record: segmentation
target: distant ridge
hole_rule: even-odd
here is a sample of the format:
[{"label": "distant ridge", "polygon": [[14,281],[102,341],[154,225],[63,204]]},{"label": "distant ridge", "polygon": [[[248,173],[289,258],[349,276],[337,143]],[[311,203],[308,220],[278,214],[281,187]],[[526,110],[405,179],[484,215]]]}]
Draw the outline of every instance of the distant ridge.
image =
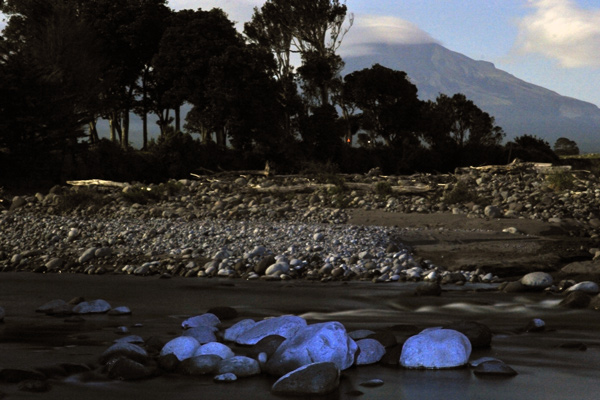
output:
[{"label": "distant ridge", "polygon": [[463,93],[483,110],[496,118],[496,123],[506,131],[508,140],[524,134],[535,135],[549,142],[552,147],[558,137],[566,137],[577,142],[583,152],[600,152],[600,108],[593,104],[564,96],[550,90],[524,81],[508,73],[497,68],[490,62],[474,60],[462,54],[450,50],[436,43],[416,44],[390,44],[374,43],[369,45],[370,54],[359,56],[344,56],[345,65],[344,74],[369,67],[376,63],[393,69],[405,71],[411,80],[419,88],[419,97],[424,100],[434,100],[440,92],[451,96],[456,93]]}]

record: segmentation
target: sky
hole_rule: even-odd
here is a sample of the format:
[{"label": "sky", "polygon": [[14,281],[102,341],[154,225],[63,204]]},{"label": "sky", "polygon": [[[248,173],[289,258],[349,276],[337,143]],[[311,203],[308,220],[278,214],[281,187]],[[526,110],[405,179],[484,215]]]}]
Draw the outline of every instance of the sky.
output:
[{"label": "sky", "polygon": [[[341,55],[366,54],[369,42],[408,43],[437,42],[450,49],[474,59],[487,61],[525,81],[545,87],[561,94],[600,105],[600,0],[346,0],[348,11],[354,15],[354,24],[346,36],[339,51]],[[216,7],[223,9],[241,31],[244,22],[251,20],[253,8],[263,5],[265,0],[169,0],[168,5],[173,9],[209,9]]]},{"label": "sky", "polygon": [[[492,62],[499,68],[519,78],[565,95],[600,105],[600,1],[596,0],[346,0],[348,11],[354,14],[354,24],[347,34],[339,51],[341,56],[368,52],[368,42],[406,43],[436,42],[450,49],[474,59]],[[238,29],[243,29],[243,23],[251,19],[253,7],[260,7],[265,0],[169,0],[169,6],[173,9],[209,9],[216,7],[222,8],[237,25]]]}]

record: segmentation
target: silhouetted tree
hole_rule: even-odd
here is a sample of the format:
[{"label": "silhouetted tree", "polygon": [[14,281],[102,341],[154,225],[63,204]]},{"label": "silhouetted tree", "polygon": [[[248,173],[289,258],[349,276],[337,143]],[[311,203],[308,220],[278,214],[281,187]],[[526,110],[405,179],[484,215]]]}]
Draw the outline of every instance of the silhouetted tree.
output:
[{"label": "silhouetted tree", "polygon": [[554,145],[554,151],[557,155],[562,156],[575,155],[579,155],[580,151],[576,142],[564,137],[562,137],[557,139]]},{"label": "silhouetted tree", "polygon": [[533,135],[523,135],[513,139],[505,145],[506,150],[508,154],[507,159],[507,163],[517,158],[523,161],[540,162],[550,162],[554,163],[560,161],[559,157],[554,152],[547,141],[544,140]]}]

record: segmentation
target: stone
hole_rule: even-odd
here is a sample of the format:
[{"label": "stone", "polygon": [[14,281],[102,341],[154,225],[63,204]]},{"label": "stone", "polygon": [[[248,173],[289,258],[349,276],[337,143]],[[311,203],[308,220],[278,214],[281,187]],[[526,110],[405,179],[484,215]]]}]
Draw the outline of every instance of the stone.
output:
[{"label": "stone", "polygon": [[19,382],[18,386],[19,390],[28,392],[39,393],[46,392],[51,389],[51,385],[47,380],[43,380],[31,379],[32,380],[27,380]]},{"label": "stone", "polygon": [[244,345],[254,345],[263,338],[270,335],[278,335],[287,338],[292,337],[300,329],[307,326],[306,320],[296,316],[283,316],[279,317],[271,318],[257,322],[248,329],[241,333],[235,340],[236,343]]},{"label": "stone", "polygon": [[81,302],[73,307],[73,313],[78,314],[95,314],[106,313],[111,310],[110,304],[104,300],[100,299],[94,300]]},{"label": "stone", "polygon": [[355,343],[359,346],[360,351],[356,360],[355,365],[367,365],[376,363],[380,361],[385,354],[385,347],[380,343],[376,340],[367,338],[359,340]]},{"label": "stone", "polygon": [[469,340],[473,349],[488,348],[491,346],[492,336],[492,332],[490,328],[483,324],[473,321],[459,321],[444,326],[443,328],[455,330],[465,335]]},{"label": "stone", "polygon": [[209,313],[204,314],[193,317],[187,319],[182,322],[182,328],[187,329],[199,326],[210,326],[217,327],[221,322],[217,316],[213,314]]},{"label": "stone", "polygon": [[592,298],[589,305],[589,308],[595,310],[600,310],[600,295],[597,295]]},{"label": "stone", "polygon": [[48,261],[45,265],[45,266],[48,271],[54,271],[59,269],[63,266],[64,262],[64,260],[60,258],[55,257]]},{"label": "stone", "polygon": [[545,330],[546,325],[545,321],[542,320],[538,318],[535,318],[528,322],[528,323],[525,328],[526,333],[527,332],[540,332]]},{"label": "stone", "polygon": [[241,334],[249,329],[257,323],[251,319],[245,319],[238,322],[225,330],[223,338],[227,341],[231,341],[234,342]]},{"label": "stone", "polygon": [[235,374],[231,373],[227,373],[223,374],[217,375],[212,380],[218,383],[228,383],[232,382],[237,381],[237,377]]},{"label": "stone", "polygon": [[9,209],[11,211],[13,211],[26,205],[27,203],[26,199],[20,196],[14,196],[12,200],[11,205]]},{"label": "stone", "polygon": [[267,363],[266,370],[269,374],[281,376],[302,366],[317,362],[333,362],[339,370],[345,370],[354,364],[355,355],[358,349],[357,343],[348,336],[344,327],[341,323],[334,321],[310,325],[301,329],[294,335],[282,343]]},{"label": "stone", "polygon": [[218,365],[222,360],[218,355],[210,354],[205,354],[203,355],[195,356],[188,358],[184,360],[178,365],[177,370],[181,373],[187,375],[199,375],[212,374],[216,372]]},{"label": "stone", "polygon": [[142,364],[129,358],[119,358],[113,363],[109,364],[108,369],[108,375],[110,379],[129,380],[137,380],[151,377],[153,375],[153,371]]},{"label": "stone", "polygon": [[512,282],[505,282],[504,284],[500,285],[498,289],[504,292],[509,293],[516,293],[523,292],[527,291],[527,287],[520,282],[522,281],[514,281]]},{"label": "stone", "polygon": [[206,355],[216,355],[223,359],[227,359],[235,356],[234,352],[227,346],[221,343],[217,342],[211,342],[206,344],[202,345],[195,351],[193,356]]},{"label": "stone", "polygon": [[269,335],[262,339],[256,344],[247,350],[246,355],[253,358],[257,358],[262,353],[266,355],[269,358],[274,354],[277,348],[287,339],[283,337],[278,335]]},{"label": "stone", "polygon": [[235,356],[223,360],[218,364],[217,369],[217,374],[223,374],[230,373],[234,374],[238,377],[246,377],[260,374],[261,371],[260,366],[257,360],[248,357],[242,356]]},{"label": "stone", "polygon": [[160,356],[164,356],[168,354],[173,354],[181,361],[187,358],[194,356],[195,352],[200,346],[197,340],[192,337],[180,336],[166,343],[160,352]]},{"label": "stone", "polygon": [[305,365],[282,376],[274,383],[271,389],[272,394],[280,395],[307,396],[310,395],[324,395],[333,392],[339,385],[340,372],[336,365],[331,362],[322,362]]},{"label": "stone", "polygon": [[447,368],[453,368],[466,365],[470,356],[472,348],[469,339],[463,334],[455,330],[439,328],[429,328],[416,335],[411,337],[404,343],[400,359],[400,363],[403,367],[410,368],[440,369]]},{"label": "stone", "polygon": [[121,358],[128,358],[140,362],[147,362],[149,357],[145,349],[135,344],[127,342],[118,342],[109,347],[100,357],[100,362],[105,365],[110,359]]},{"label": "stone", "polygon": [[107,247],[101,247],[103,248],[99,248],[94,252],[94,256],[97,257],[108,257],[112,255],[113,251],[111,248]]},{"label": "stone", "polygon": [[115,343],[128,343],[139,344],[143,344],[144,342],[143,338],[137,335],[130,335],[125,337],[119,338],[114,340]]},{"label": "stone", "polygon": [[489,205],[485,207],[484,211],[484,215],[489,218],[494,219],[500,218],[504,215],[502,211],[499,207],[491,205]]},{"label": "stone", "polygon": [[130,315],[133,313],[132,312],[128,307],[124,306],[120,306],[112,309],[108,312],[108,315],[117,316],[121,316]]},{"label": "stone", "polygon": [[591,296],[582,291],[571,291],[567,296],[567,297],[560,302],[560,305],[564,307],[577,309],[582,308],[587,308],[591,301]]},{"label": "stone", "polygon": [[440,284],[436,282],[422,282],[417,285],[414,292],[416,296],[441,296],[442,290]]},{"label": "stone", "polygon": [[507,365],[503,362],[499,360],[495,360],[491,361],[487,361],[480,363],[475,367],[473,371],[475,375],[480,376],[497,376],[512,377],[518,374],[514,369]]},{"label": "stone", "polygon": [[95,253],[97,249],[96,247],[92,247],[87,249],[81,254],[81,255],[78,260],[79,263],[82,264],[94,258],[95,257]]},{"label": "stone", "polygon": [[542,290],[546,288],[551,286],[553,282],[553,279],[551,275],[547,273],[537,271],[539,272],[534,272],[527,274],[521,278],[521,283],[529,289],[536,290]]},{"label": "stone", "polygon": [[260,275],[264,275],[267,268],[276,262],[275,257],[271,255],[267,255],[267,256],[260,260],[254,267],[254,272],[255,272]]},{"label": "stone", "polygon": [[593,295],[598,294],[600,290],[598,284],[594,282],[590,281],[584,281],[571,286],[566,289],[566,292],[570,292],[579,291],[588,294]]},{"label": "stone", "polygon": [[183,332],[182,336],[189,336],[195,338],[200,344],[204,344],[217,341],[217,336],[216,338],[215,332],[219,330],[215,327],[207,326],[198,326],[193,328],[188,329]]}]

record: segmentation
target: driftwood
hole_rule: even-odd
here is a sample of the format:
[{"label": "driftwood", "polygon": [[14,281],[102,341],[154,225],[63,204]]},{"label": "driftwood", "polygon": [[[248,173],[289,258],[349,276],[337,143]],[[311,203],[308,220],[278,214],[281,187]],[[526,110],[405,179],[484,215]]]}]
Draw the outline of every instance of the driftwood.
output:
[{"label": "driftwood", "polygon": [[87,180],[67,181],[66,183],[73,186],[102,186],[115,187],[124,188],[130,186],[128,183],[117,182],[113,181],[97,179],[90,179],[92,180]]},{"label": "driftwood", "polygon": [[[278,186],[262,187],[255,185],[250,186],[253,191],[264,193],[277,193],[281,194],[288,193],[311,193],[320,190],[329,190],[335,188],[336,184],[326,184],[308,183],[306,184],[283,186]],[[392,193],[397,194],[413,194],[426,193],[435,189],[428,185],[416,185],[414,186],[391,186]],[[358,190],[376,192],[376,184],[363,183],[347,182],[344,187],[351,190]]]},{"label": "driftwood", "polygon": [[[198,168],[208,173],[211,177],[232,176],[257,175],[265,176],[267,177],[272,176],[272,172],[269,163],[267,162],[263,170],[249,170],[227,171],[215,172],[205,168]],[[196,178],[203,178],[203,176],[198,174],[192,173],[190,175]]]}]

